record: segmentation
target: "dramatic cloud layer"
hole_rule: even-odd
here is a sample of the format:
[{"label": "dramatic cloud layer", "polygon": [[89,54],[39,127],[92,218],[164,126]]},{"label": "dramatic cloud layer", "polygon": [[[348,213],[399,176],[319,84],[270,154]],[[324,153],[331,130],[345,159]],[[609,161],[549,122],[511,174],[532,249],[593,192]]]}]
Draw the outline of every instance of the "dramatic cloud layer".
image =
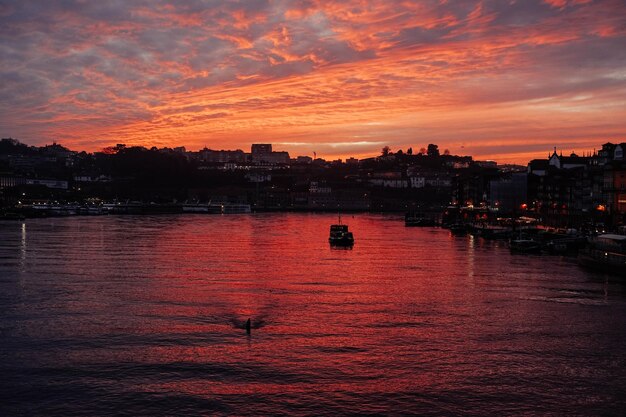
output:
[{"label": "dramatic cloud layer", "polygon": [[218,0],[0,1],[0,135],[16,137],[34,145],[55,140],[78,149],[95,150],[114,143],[244,149],[254,142],[272,142],[294,154],[359,155],[376,153],[387,143],[394,149],[437,143],[455,153],[522,162],[559,145],[564,151],[590,149],[607,140],[626,140],[626,4],[621,0],[426,0],[422,1],[354,0],[248,0],[234,1]]}]

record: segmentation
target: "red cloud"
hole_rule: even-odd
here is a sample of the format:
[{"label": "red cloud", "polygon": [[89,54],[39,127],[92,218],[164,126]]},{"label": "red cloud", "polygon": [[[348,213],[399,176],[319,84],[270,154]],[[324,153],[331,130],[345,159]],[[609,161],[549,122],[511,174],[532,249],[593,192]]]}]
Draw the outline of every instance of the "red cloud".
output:
[{"label": "red cloud", "polygon": [[626,11],[619,0],[534,0],[506,3],[493,0],[458,2],[428,1],[318,1],[285,6],[264,2],[223,2],[212,8],[193,3],[152,2],[140,6],[90,2],[71,4],[42,3],[37,5],[17,3],[0,10],[1,63],[0,122],[2,133],[35,143],[57,140],[93,149],[112,143],[157,144],[243,148],[257,140],[298,143],[300,152],[324,149],[349,153],[348,147],[332,147],[329,143],[359,143],[359,152],[377,152],[381,142],[404,147],[435,141],[457,153],[468,149],[478,154],[513,159],[535,151],[515,148],[529,142],[536,149],[567,143],[575,147],[592,146],[605,135],[619,136],[624,131],[626,55],[624,51]]}]

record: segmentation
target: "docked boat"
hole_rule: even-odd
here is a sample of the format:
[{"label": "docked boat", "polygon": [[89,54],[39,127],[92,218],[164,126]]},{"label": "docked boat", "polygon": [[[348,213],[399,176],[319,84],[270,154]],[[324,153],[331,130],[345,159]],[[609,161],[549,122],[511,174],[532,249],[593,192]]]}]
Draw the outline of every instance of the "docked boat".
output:
[{"label": "docked boat", "polygon": [[462,223],[456,223],[449,225],[449,229],[451,233],[452,234],[456,236],[463,236],[467,234],[468,230],[466,225]]},{"label": "docked boat", "polygon": [[518,239],[512,239],[509,243],[510,252],[515,253],[537,254],[541,253],[541,244],[535,240],[529,239],[525,239],[522,238]]},{"label": "docked boat", "polygon": [[113,214],[142,214],[142,210],[143,204],[137,201],[128,201],[124,202],[117,201],[109,203],[103,203],[102,206],[104,210],[108,213]]},{"label": "docked boat", "polygon": [[555,239],[550,240],[545,243],[545,247],[547,251],[551,254],[561,255],[574,254],[574,256],[577,252],[585,247],[587,243],[587,239],[585,237],[574,236],[570,237],[563,237]]},{"label": "docked boat", "polygon": [[36,203],[32,205],[32,209],[34,214],[38,217],[43,216],[70,216],[77,215],[79,207],[77,204],[59,203],[42,203],[38,204]]},{"label": "docked boat", "polygon": [[329,242],[331,246],[351,246],[354,244],[354,240],[353,233],[348,230],[348,226],[340,223],[338,224],[334,224],[330,226]]},{"label": "docked boat", "polygon": [[184,213],[194,213],[217,214],[222,214],[222,204],[214,204],[210,202],[206,203],[190,202],[183,204],[182,209]]},{"label": "docked boat", "polygon": [[590,238],[588,247],[578,252],[578,261],[580,265],[592,269],[619,275],[626,276],[626,235],[608,234],[603,234]]},{"label": "docked boat", "polygon": [[248,204],[244,204],[228,203],[222,205],[222,213],[225,214],[242,214],[251,213],[251,206]]},{"label": "docked boat", "polygon": [[512,232],[511,228],[504,227],[500,226],[484,225],[474,226],[470,232],[475,235],[483,238],[489,240],[497,240],[510,239]]},{"label": "docked boat", "polygon": [[427,217],[423,213],[417,212],[409,212],[405,214],[405,226],[410,227],[429,227],[436,226],[436,222],[434,220]]},{"label": "docked boat", "polygon": [[81,215],[105,215],[109,213],[108,210],[103,207],[99,205],[85,205],[78,208],[78,214]]}]

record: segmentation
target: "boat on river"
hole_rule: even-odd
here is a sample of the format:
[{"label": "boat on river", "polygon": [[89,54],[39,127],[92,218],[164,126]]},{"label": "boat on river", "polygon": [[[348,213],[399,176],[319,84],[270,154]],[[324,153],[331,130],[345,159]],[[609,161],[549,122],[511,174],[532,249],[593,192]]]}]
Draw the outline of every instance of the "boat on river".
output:
[{"label": "boat on river", "polygon": [[436,222],[433,219],[426,217],[424,213],[418,212],[407,212],[405,215],[405,226],[410,227],[431,227],[436,226]]},{"label": "boat on river", "polygon": [[351,246],[354,244],[354,240],[353,233],[349,231],[348,226],[344,224],[341,224],[341,220],[339,220],[339,223],[331,225],[330,228],[329,242],[331,246]]},{"label": "boat on river", "polygon": [[471,231],[473,235],[481,237],[488,240],[498,240],[509,239],[512,234],[512,230],[510,227],[506,227],[490,225],[480,225],[472,227]]},{"label": "boat on river", "polygon": [[510,250],[512,253],[537,254],[541,253],[542,248],[540,243],[532,239],[518,238],[520,239],[514,239],[510,240],[509,245]]},{"label": "boat on river", "polygon": [[185,213],[196,213],[217,214],[222,214],[222,204],[214,204],[209,201],[208,203],[190,202],[183,203],[182,210]]},{"label": "boat on river", "polygon": [[36,217],[47,216],[72,216],[78,214],[79,205],[72,203],[62,203],[54,202],[52,203],[36,203],[32,205],[32,210]]},{"label": "boat on river", "polygon": [[587,239],[582,236],[567,236],[550,240],[545,243],[545,248],[550,254],[559,255],[576,254],[579,250],[584,249],[587,244]]},{"label": "boat on river", "polygon": [[468,230],[467,225],[459,222],[449,225],[448,228],[452,235],[459,236],[463,236],[467,234]]},{"label": "boat on river", "polygon": [[596,270],[624,276],[626,276],[626,235],[608,234],[604,234],[590,238],[588,247],[578,252],[578,261],[581,266]]},{"label": "boat on river", "polygon": [[251,213],[251,207],[249,204],[227,203],[222,205],[222,213],[225,214],[244,214]]}]

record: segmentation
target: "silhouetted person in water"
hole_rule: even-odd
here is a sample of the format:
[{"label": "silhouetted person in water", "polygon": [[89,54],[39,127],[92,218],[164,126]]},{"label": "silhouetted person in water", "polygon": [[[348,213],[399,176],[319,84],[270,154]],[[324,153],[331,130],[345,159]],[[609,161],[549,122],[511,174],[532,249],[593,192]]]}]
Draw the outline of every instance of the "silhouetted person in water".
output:
[{"label": "silhouetted person in water", "polygon": [[246,333],[249,335],[251,332],[251,322],[250,317],[246,322],[245,329],[246,327]]}]

